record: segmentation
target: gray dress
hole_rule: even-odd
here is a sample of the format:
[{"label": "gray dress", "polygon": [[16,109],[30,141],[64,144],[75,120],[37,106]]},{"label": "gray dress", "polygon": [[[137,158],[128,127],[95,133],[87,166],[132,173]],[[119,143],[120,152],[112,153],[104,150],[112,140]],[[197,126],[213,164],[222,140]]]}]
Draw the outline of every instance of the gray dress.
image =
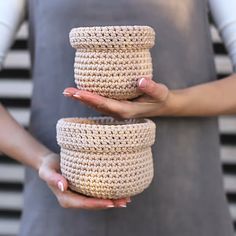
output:
[{"label": "gray dress", "polygon": [[[228,210],[222,182],[222,172],[219,157],[219,138],[217,120],[213,118],[158,118],[153,120],[158,123],[157,141],[153,149],[155,170],[155,177],[149,189],[134,198],[131,204],[125,209],[112,209],[100,211],[93,211],[64,209],[59,206],[55,197],[44,182],[39,179],[36,171],[27,168],[24,195],[24,206],[20,236],[40,236],[44,235],[53,236],[144,236],[233,236],[233,229]],[[78,102],[67,99],[61,94],[64,88],[70,86],[75,86],[73,80],[73,63],[74,51],[69,44],[68,33],[72,27],[102,25],[150,25],[157,31],[156,47],[152,50],[154,69],[154,79],[167,85],[172,89],[185,87],[209,81],[216,79],[213,61],[213,56],[207,14],[207,4],[205,0],[98,0],[29,0],[29,17],[31,33],[31,49],[32,55],[34,88],[32,100],[32,112],[30,128],[33,135],[52,150],[58,152],[55,135],[55,126],[58,119],[62,117],[99,115],[92,110]]]}]

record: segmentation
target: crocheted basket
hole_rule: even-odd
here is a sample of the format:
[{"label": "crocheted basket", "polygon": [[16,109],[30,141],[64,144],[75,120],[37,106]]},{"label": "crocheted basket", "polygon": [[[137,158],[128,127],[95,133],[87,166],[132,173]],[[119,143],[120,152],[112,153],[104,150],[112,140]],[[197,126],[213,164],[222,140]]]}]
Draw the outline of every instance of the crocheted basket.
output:
[{"label": "crocheted basket", "polygon": [[135,195],[141,192],[150,185],[153,177],[153,163],[151,150],[151,146],[155,140],[155,124],[151,120],[145,119],[131,119],[119,121],[109,117],[99,117],[95,118],[70,118],[60,119],[57,124],[57,141],[61,148],[61,169],[62,173],[68,181],[71,189],[77,192],[94,197],[108,199],[117,199]]},{"label": "crocheted basket", "polygon": [[137,79],[143,76],[152,77],[152,61],[149,49],[154,46],[155,36],[155,32],[150,26],[105,26],[103,27],[81,27],[72,29],[69,35],[71,46],[77,49],[75,56],[74,69],[75,83],[80,90],[85,90],[97,93],[104,96],[120,100],[132,99],[140,95],[141,93],[137,88]]}]

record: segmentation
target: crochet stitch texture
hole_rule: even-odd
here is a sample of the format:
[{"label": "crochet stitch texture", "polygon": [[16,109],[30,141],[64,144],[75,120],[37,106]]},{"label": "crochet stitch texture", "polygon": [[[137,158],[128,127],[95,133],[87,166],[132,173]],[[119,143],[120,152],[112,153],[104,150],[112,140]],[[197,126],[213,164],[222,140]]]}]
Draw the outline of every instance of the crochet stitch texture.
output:
[{"label": "crochet stitch texture", "polygon": [[[148,119],[129,119],[119,120],[109,117],[90,117],[88,118],[63,118],[58,121],[57,126],[57,141],[61,148],[61,171],[63,175],[68,181],[70,189],[88,196],[106,199],[116,199],[133,196],[141,192],[149,186],[152,180],[154,171],[151,148],[155,140],[155,134],[156,130],[155,123]],[[152,77],[152,62],[149,50],[154,44],[155,34],[154,30],[150,27],[146,26],[106,26],[104,27],[82,27],[72,29],[69,36],[72,47],[76,48],[74,68],[75,83],[80,90],[85,90],[97,93],[103,96],[120,100],[131,99],[140,95],[140,91],[137,88],[137,78],[144,76]]]},{"label": "crochet stitch texture", "polygon": [[137,79],[144,76],[152,77],[152,61],[149,49],[154,46],[155,36],[155,32],[150,26],[105,26],[103,27],[81,27],[72,29],[69,36],[71,45],[76,49],[74,69],[75,82],[79,90],[85,90],[98,93],[103,96],[120,100],[132,99],[140,95],[141,93],[137,88]]},{"label": "crochet stitch texture", "polygon": [[151,146],[155,140],[155,123],[148,119],[131,119],[120,121],[114,119],[110,117],[92,117],[90,118],[70,118],[60,119],[57,124],[57,141],[61,148],[61,171],[68,181],[71,189],[86,195],[99,198],[110,199],[117,199],[135,195],[141,192],[150,185],[153,175],[153,163],[151,150]]}]

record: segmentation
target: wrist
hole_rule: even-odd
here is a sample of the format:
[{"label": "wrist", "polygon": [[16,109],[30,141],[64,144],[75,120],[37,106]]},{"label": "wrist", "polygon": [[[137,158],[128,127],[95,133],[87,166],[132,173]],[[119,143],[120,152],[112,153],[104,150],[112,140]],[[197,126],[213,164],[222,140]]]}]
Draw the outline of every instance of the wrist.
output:
[{"label": "wrist", "polygon": [[183,102],[182,100],[183,94],[183,90],[170,90],[167,97],[165,101],[157,110],[157,116],[179,116],[181,112]]},{"label": "wrist", "polygon": [[40,151],[36,156],[36,160],[34,164],[33,168],[38,171],[44,160],[44,159],[50,155],[52,155],[56,154],[51,151],[47,149],[44,150]]}]

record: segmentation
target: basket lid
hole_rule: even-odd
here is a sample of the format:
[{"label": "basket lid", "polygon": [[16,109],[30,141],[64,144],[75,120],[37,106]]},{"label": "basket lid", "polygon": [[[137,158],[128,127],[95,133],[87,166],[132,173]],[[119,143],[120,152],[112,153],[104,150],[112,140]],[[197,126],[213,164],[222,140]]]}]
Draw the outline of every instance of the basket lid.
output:
[{"label": "basket lid", "polygon": [[107,50],[121,50],[144,49],[149,49],[154,46],[155,36],[155,32],[152,27],[146,26],[103,26],[101,27],[85,27],[73,28],[70,32],[69,37],[71,46],[77,49],[93,49],[100,50],[98,49]]}]

